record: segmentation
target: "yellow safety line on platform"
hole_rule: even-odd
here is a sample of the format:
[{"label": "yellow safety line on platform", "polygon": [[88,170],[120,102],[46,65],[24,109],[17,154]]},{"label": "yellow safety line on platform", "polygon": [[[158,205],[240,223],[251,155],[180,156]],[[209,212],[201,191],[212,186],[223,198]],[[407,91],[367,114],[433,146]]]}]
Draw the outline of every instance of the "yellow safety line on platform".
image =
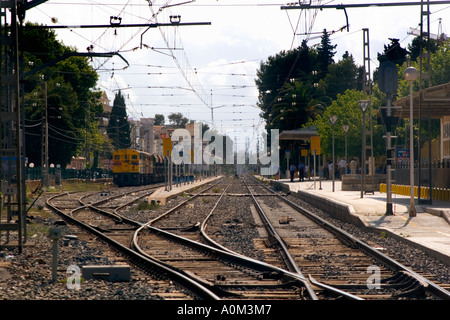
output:
[{"label": "yellow safety line on platform", "polygon": [[410,217],[408,217],[408,219],[403,216],[398,216],[404,220],[413,227],[425,230],[427,230],[439,233],[444,235],[450,237],[450,234],[448,233],[443,232],[435,229],[434,228],[422,227],[416,224],[411,221]]}]

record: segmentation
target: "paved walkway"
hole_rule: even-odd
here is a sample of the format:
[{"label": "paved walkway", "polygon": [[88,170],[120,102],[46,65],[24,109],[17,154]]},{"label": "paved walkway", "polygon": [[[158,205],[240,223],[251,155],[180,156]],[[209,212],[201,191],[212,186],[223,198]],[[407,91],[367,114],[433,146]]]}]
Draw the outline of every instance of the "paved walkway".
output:
[{"label": "paved walkway", "polygon": [[368,227],[380,229],[425,250],[431,255],[450,265],[450,223],[448,217],[450,217],[450,202],[433,200],[432,205],[418,205],[415,198],[415,205],[417,213],[416,217],[409,217],[410,197],[392,194],[393,215],[386,216],[386,193],[363,194],[363,199],[360,191],[341,191],[341,181],[335,181],[334,193],[332,189],[332,181],[328,180],[319,182],[311,180],[302,182],[291,182],[287,179],[277,180],[292,192],[298,192],[301,197],[311,198],[320,203],[330,203],[329,208],[338,211],[341,216],[343,211],[350,218],[358,220]]},{"label": "paved walkway", "polygon": [[191,190],[197,187],[210,182],[221,178],[221,176],[216,177],[210,177],[199,180],[199,178],[192,183],[181,183],[177,186],[174,182],[172,185],[172,189],[170,191],[166,191],[167,187],[162,187],[156,190],[153,194],[148,197],[148,201],[149,203],[153,200],[163,205],[167,202],[166,201],[183,193]]}]

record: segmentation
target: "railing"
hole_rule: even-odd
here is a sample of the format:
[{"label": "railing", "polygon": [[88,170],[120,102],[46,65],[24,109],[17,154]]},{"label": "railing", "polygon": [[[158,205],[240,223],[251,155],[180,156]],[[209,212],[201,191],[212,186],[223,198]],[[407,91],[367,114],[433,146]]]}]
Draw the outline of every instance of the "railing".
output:
[{"label": "railing", "polygon": [[[431,187],[436,189],[443,188],[449,188],[450,184],[450,159],[445,159],[441,161],[432,161],[422,160],[419,168],[419,163],[415,161],[414,170],[414,175],[415,179],[414,184],[429,187],[431,178]],[[410,185],[410,175],[409,171],[410,165],[409,160],[398,160],[393,167],[394,171],[393,176],[393,183],[400,185]],[[420,175],[420,184],[419,181],[419,173]]]},{"label": "railing", "polygon": [[[422,160],[421,163],[421,168],[429,168],[431,164],[431,168],[450,168],[450,159],[445,159],[440,161],[436,161]],[[393,168],[404,169],[409,169],[410,165],[410,161],[408,160],[398,160],[397,162],[393,164]],[[415,169],[419,167],[419,163],[415,161],[414,165]]]},{"label": "railing", "polygon": [[[446,188],[432,188],[432,200],[450,201],[450,189]],[[410,196],[410,185],[403,185],[393,184],[391,187],[392,192],[401,195]],[[429,187],[420,187],[420,194],[421,198],[429,198]],[[382,183],[380,186],[380,192],[385,193],[387,188],[386,184]],[[414,197],[418,197],[419,188],[416,185],[414,188]]]},{"label": "railing", "polygon": [[[107,169],[84,170],[70,169],[60,169],[51,167],[49,170],[49,177],[55,177],[58,173],[58,169],[60,172],[60,176],[62,180],[77,179],[105,179],[112,178],[112,171]],[[42,172],[40,167],[25,167],[25,174],[26,180],[42,180]]]}]

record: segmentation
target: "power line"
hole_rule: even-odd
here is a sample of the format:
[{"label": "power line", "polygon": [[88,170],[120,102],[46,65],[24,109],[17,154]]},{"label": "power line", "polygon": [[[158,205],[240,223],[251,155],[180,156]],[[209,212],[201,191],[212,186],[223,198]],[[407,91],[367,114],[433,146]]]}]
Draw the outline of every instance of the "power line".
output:
[{"label": "power line", "polygon": [[[205,105],[212,110],[212,103],[197,77],[195,70],[191,67],[185,51],[177,52],[171,49],[169,49],[175,63],[178,67],[184,78],[193,91],[204,105]],[[162,37],[168,48],[172,48],[165,33],[162,28],[159,28]],[[175,37],[174,42],[176,41],[182,47],[183,47],[179,33],[175,33]],[[152,6],[148,6],[155,17],[155,21],[158,21],[156,16]],[[194,88],[198,86],[198,89]]]},{"label": "power line", "polygon": [[[321,9],[319,10],[328,9],[337,9],[356,8],[379,7],[407,6],[412,6],[421,5],[421,2],[397,2],[373,3],[353,4],[349,4],[327,5],[315,5],[307,4],[293,5],[281,6],[281,10],[302,9]],[[450,1],[434,1],[429,3],[431,5],[437,5],[450,4]]]}]

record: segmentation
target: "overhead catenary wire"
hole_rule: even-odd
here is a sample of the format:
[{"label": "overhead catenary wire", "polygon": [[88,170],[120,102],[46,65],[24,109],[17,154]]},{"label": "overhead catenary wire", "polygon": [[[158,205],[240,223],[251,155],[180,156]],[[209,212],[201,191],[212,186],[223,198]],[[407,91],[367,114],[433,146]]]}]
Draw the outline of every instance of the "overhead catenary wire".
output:
[{"label": "overhead catenary wire", "polygon": [[[163,28],[159,28],[160,33],[170,52],[172,56],[175,63],[179,69],[182,75],[186,81],[193,91],[202,102],[205,105],[212,110],[213,107],[210,100],[208,95],[201,85],[197,77],[195,70],[191,67],[188,59],[184,50],[182,50],[179,58],[175,52],[175,51],[171,49],[171,45]],[[172,46],[174,47],[183,47],[179,33],[176,32],[177,28],[175,27],[174,43],[176,41],[177,45]],[[150,4],[149,9],[155,17],[155,21],[158,21],[152,6]],[[183,61],[179,61],[181,57]],[[182,62],[185,65],[181,65]]]},{"label": "overhead catenary wire", "polygon": [[[156,92],[156,90],[148,90],[144,88],[140,91],[136,90],[135,92],[134,89],[135,88],[133,81],[128,80],[124,82],[123,83],[119,77],[117,77],[118,83],[122,85],[124,88],[123,84],[125,83],[130,86],[129,87],[133,89],[133,91],[129,90],[131,100],[134,105],[138,110],[139,108],[139,104],[137,103],[138,99],[135,99],[136,96],[139,95],[139,98],[146,95],[144,94],[149,91]],[[135,8],[138,4],[143,8],[149,5],[147,3],[146,1],[142,1],[142,3],[138,3],[138,1],[130,1],[122,0],[124,1],[120,1],[120,6],[119,4],[115,5],[110,8],[106,8],[109,10],[113,8],[117,10],[122,10],[125,3],[129,3],[129,7],[128,5],[124,12],[128,12],[133,13],[132,11],[133,5]],[[227,89],[226,87],[218,88],[220,87],[215,87],[214,91],[214,97],[218,97],[213,101],[218,104],[223,104],[222,100],[227,100],[225,99],[221,99],[224,97],[229,96],[231,97],[233,95],[225,95]],[[165,88],[161,88],[163,93],[164,94],[161,94],[162,99],[155,99],[155,102],[160,101],[164,103],[164,100],[167,96],[166,92],[167,93],[173,92],[174,94],[179,92],[175,92],[175,90],[180,90],[176,87],[172,89]],[[141,82],[140,84],[165,84],[169,84],[163,82],[158,79],[154,78],[153,75],[149,75],[148,79],[145,80],[150,82],[149,83]],[[179,95],[177,95],[181,97],[185,96],[187,98],[185,99],[183,98],[184,101],[190,101],[193,91],[189,91],[181,89]],[[220,2],[216,2],[208,4],[208,7],[210,4],[212,8],[213,5],[221,6],[219,5],[225,5],[230,7],[234,4],[228,1],[225,3],[222,1],[218,1]],[[197,74],[200,78],[203,82],[204,81],[206,72],[200,72],[203,71],[209,71],[209,69],[206,69],[202,70],[199,68],[197,68]],[[113,4],[114,4],[114,1],[96,1],[96,3],[101,3],[106,5]],[[157,111],[157,108],[150,107],[145,109],[146,111],[150,113],[153,111]],[[122,40],[128,40],[128,33],[126,39],[117,39],[117,45],[119,46],[123,43]],[[309,27],[309,24],[305,20],[305,23],[301,23],[299,24],[299,28],[304,27],[302,26]],[[209,96],[209,89],[214,87],[208,87],[207,85],[203,85],[203,88],[208,92],[207,96]],[[229,81],[236,82],[241,82],[241,81],[240,77],[233,77],[237,79],[236,80],[234,79]],[[251,5],[248,3],[240,3],[236,5],[237,11],[238,9],[241,4],[244,5]],[[113,82],[111,82],[110,88],[114,88],[117,84]],[[126,45],[122,50],[129,50],[130,45]],[[142,60],[142,63],[148,62],[153,63],[153,60]],[[135,112],[133,109],[131,103],[130,105],[130,110],[133,114]],[[116,76],[121,75],[116,67],[115,73],[116,71]],[[165,2],[166,1],[159,1],[160,6],[162,6]],[[336,35],[338,36],[331,39],[337,39],[341,37],[342,36],[341,35]],[[154,40],[154,36],[155,34],[153,32],[151,40]],[[219,76],[228,77],[228,75],[222,74]],[[185,39],[181,33],[180,35],[178,31],[177,31],[180,36],[185,40]],[[190,4],[189,6],[194,6],[198,4],[198,3],[194,4]],[[174,100],[166,99],[171,102],[175,100],[176,98],[172,99]],[[302,20],[305,15],[305,11],[302,15]],[[272,5],[274,5],[278,6],[279,4],[272,3]],[[154,6],[155,10],[158,10],[158,7]],[[174,81],[179,82],[177,80],[182,78],[180,77]],[[256,2],[252,4],[254,4],[262,1],[254,1]],[[109,35],[108,35],[103,39],[106,40]],[[114,15],[115,14],[116,14],[120,11],[115,11]],[[159,19],[163,18],[160,14]],[[216,71],[220,72],[219,67]],[[189,54],[189,51],[186,51],[186,54]],[[154,5],[157,1],[153,1]],[[328,1],[323,1],[321,2],[325,3]],[[186,94],[184,95],[181,93],[185,92]],[[224,95],[220,95],[223,91]],[[140,14],[141,17],[145,14]],[[306,1],[308,2],[315,2],[313,1]],[[295,23],[293,23],[294,28],[295,27]],[[195,87],[196,90],[199,87]],[[219,93],[218,90],[222,90]],[[164,31],[168,32],[167,29]],[[170,70],[168,69],[167,69],[163,71]],[[75,1],[78,2],[82,2],[80,1]],[[183,30],[178,30],[181,31],[185,31]],[[183,87],[184,86],[179,86],[179,87]],[[167,35],[169,36],[169,32]],[[347,36],[346,35],[342,35],[343,36]],[[212,69],[210,70],[214,70],[216,69]],[[127,74],[128,76],[128,72],[127,70]],[[165,75],[161,75],[162,77]],[[237,95],[235,95],[236,97],[237,99]],[[161,104],[164,106],[165,104]],[[60,3],[62,3],[61,0]],[[305,30],[308,31],[308,29]],[[151,80],[152,83],[150,83]],[[337,3],[339,2],[334,2]],[[177,28],[180,29],[182,28]],[[138,40],[137,38],[136,41]],[[156,44],[155,47],[157,46]],[[190,61],[193,62],[195,61]],[[103,65],[106,66],[108,65]],[[122,75],[124,74],[123,72]],[[174,80],[169,80],[172,81]]]},{"label": "overhead catenary wire", "polygon": [[[89,1],[89,5],[91,6],[91,11],[95,7],[101,8],[106,13],[119,16],[121,12],[117,10],[124,11],[121,13],[132,13],[132,10],[127,10],[131,7],[135,6],[137,4],[132,1],[126,1],[127,6],[124,6],[124,0],[119,4],[101,1]],[[104,68],[111,59],[94,59],[94,63],[97,63],[96,70],[101,70],[102,73],[108,72],[113,75],[114,73],[118,74],[119,68]],[[104,34],[104,36],[91,37],[90,42],[94,42],[94,47],[102,49],[108,46],[101,40],[110,35],[108,34]],[[121,42],[115,49],[115,51],[118,47],[121,52],[129,51],[133,50],[126,48],[126,42]],[[133,99],[130,102],[130,110],[132,114],[138,113],[135,109]],[[164,1],[164,3],[159,5],[159,8],[165,8],[171,1]],[[191,92],[199,91],[199,86],[192,86]],[[244,63],[245,61],[230,62],[230,65]],[[98,85],[112,92],[111,88],[106,87],[102,84]],[[127,39],[130,40],[142,31],[141,29],[130,38]],[[114,76],[113,79],[116,87],[120,88]],[[227,90],[223,87],[214,89],[215,90]],[[172,45],[172,50],[180,49]],[[218,93],[217,96],[225,97],[227,96]],[[273,3],[272,6],[279,6],[279,3]],[[71,2],[70,4],[77,4],[82,2]],[[231,97],[236,97],[239,95],[227,95]],[[156,9],[158,14],[163,10]],[[141,13],[138,18],[141,19],[143,15]],[[225,74],[224,72],[223,76],[228,76],[231,74]],[[86,41],[86,38],[80,33],[80,34]],[[253,77],[255,75],[248,75],[249,77]],[[239,97],[244,98],[244,94]],[[75,28],[71,31],[77,31]],[[254,59],[259,61],[262,59]],[[240,76],[244,76],[241,72]],[[66,1],[65,5],[69,4]],[[181,66],[183,61],[180,61]],[[152,2],[155,4],[156,0]],[[231,89],[238,89],[236,87]],[[183,87],[179,86],[178,89]],[[237,75],[231,75],[235,77]]]}]

